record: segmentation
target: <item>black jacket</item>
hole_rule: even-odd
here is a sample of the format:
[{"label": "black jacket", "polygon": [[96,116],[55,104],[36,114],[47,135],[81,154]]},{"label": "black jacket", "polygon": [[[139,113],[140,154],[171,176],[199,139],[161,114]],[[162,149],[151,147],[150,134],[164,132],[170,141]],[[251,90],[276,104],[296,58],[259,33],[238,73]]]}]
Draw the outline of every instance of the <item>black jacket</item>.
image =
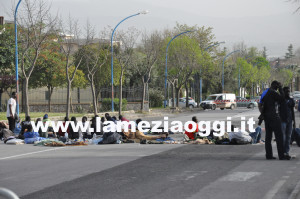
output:
[{"label": "black jacket", "polygon": [[287,98],[289,99],[285,99],[280,105],[280,117],[282,122],[289,122],[293,120],[294,120],[294,110],[293,110],[295,106],[295,103],[293,99],[291,98]]},{"label": "black jacket", "polygon": [[266,119],[279,118],[279,104],[283,103],[284,101],[284,94],[281,87],[279,90],[279,93],[274,90],[275,89],[270,88],[268,92],[264,97],[262,100],[262,101],[264,105],[263,110],[264,118]]}]

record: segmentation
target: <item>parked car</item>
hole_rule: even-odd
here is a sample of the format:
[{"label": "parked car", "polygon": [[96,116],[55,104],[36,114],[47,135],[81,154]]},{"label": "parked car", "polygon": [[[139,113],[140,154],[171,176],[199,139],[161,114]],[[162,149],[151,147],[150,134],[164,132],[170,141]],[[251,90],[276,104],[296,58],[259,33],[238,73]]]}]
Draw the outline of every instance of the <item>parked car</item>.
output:
[{"label": "parked car", "polygon": [[298,109],[299,99],[300,101],[300,95],[295,95],[294,94],[293,99],[295,103],[295,109]]},{"label": "parked car", "polygon": [[257,100],[256,98],[250,99],[252,100],[248,100],[245,98],[243,98],[239,96],[238,97],[237,95],[236,100],[237,107],[245,107],[250,108],[254,109],[253,108],[258,106],[258,104],[256,100]]},{"label": "parked car", "polygon": [[200,106],[204,109],[209,109],[216,110],[214,109],[219,108],[222,110],[227,109],[231,109],[233,110],[236,106],[236,101],[235,103],[236,97],[236,95],[235,94],[225,93],[220,93],[222,94],[217,94],[209,95],[207,99],[205,101],[201,102]]},{"label": "parked car", "polygon": [[296,95],[300,95],[300,91],[295,91],[291,94],[294,96]]},{"label": "parked car", "polygon": [[259,102],[260,98],[262,97],[260,96],[256,96],[252,98],[250,98],[256,101],[257,102]]},{"label": "parked car", "polygon": [[[195,102],[193,98],[189,97],[188,104],[189,102],[189,108],[192,108],[197,107],[197,103]],[[186,107],[186,98],[179,98],[179,107]]]}]

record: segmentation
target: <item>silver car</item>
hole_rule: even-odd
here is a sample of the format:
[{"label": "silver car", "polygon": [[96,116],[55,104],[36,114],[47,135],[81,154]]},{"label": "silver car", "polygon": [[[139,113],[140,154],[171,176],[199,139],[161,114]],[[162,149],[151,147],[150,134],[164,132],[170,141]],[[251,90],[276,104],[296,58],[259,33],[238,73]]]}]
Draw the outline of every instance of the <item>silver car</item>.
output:
[{"label": "silver car", "polygon": [[248,99],[237,96],[236,99],[237,108],[238,107],[245,107],[250,109],[254,109],[253,108],[258,106],[258,104],[255,99],[248,100]]},{"label": "silver car", "polygon": [[[189,97],[189,102],[188,100],[189,108],[193,108],[197,107],[197,103],[195,102],[193,98]],[[179,98],[179,107],[186,107],[186,98]]]}]

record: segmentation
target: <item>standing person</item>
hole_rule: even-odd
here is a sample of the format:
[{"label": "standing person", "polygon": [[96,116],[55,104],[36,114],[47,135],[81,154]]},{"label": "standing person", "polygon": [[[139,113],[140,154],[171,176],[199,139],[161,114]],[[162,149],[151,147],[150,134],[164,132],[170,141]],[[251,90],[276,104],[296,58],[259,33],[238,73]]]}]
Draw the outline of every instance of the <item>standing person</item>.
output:
[{"label": "standing person", "polygon": [[10,129],[13,133],[13,131],[15,127],[16,113],[16,92],[12,92],[11,97],[8,101],[7,104],[7,114],[6,114],[8,119],[9,127],[9,131]]},{"label": "standing person", "polygon": [[[274,131],[276,142],[278,155],[280,160],[286,160],[285,155],[284,157],[283,142],[283,135],[281,126],[281,122],[279,114],[279,104],[281,104],[284,100],[284,94],[283,92],[281,83],[277,81],[273,81],[266,95],[262,98],[263,108],[262,113],[264,117],[266,133],[265,137],[265,141],[266,159],[270,160],[277,159],[273,156],[272,145],[272,135]],[[279,90],[279,93],[276,91]]]},{"label": "standing person", "polygon": [[283,144],[284,154],[286,159],[291,159],[291,157],[289,154],[291,137],[293,128],[297,127],[296,126],[295,121],[295,116],[294,111],[295,103],[293,99],[291,98],[290,97],[290,89],[289,87],[285,87],[283,88],[284,96],[284,100],[280,105],[280,113],[281,123],[283,135]]},{"label": "standing person", "polygon": [[[262,94],[259,102],[258,105],[259,112],[262,113],[263,105],[263,101],[262,100],[264,96],[268,93],[269,89],[268,87]],[[258,122],[258,126],[262,126],[261,125],[264,119],[262,114],[260,114],[259,118],[258,116],[259,121]]]}]

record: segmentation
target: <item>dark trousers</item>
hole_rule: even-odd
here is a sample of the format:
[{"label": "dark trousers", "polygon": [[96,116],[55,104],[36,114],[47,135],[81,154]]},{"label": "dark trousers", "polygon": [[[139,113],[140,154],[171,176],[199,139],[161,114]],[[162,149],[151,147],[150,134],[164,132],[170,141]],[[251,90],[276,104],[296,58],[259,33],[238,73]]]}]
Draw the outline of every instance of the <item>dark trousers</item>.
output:
[{"label": "dark trousers", "polygon": [[270,158],[273,157],[272,144],[272,135],[274,131],[275,136],[278,154],[278,155],[280,159],[284,157],[283,142],[283,135],[281,125],[281,121],[279,117],[274,116],[274,117],[269,118],[265,118],[265,130],[266,128],[265,142],[266,158]]},{"label": "dark trousers", "polygon": [[15,127],[15,119],[12,117],[7,117],[9,125],[9,131],[10,129],[13,133],[13,131]]}]

